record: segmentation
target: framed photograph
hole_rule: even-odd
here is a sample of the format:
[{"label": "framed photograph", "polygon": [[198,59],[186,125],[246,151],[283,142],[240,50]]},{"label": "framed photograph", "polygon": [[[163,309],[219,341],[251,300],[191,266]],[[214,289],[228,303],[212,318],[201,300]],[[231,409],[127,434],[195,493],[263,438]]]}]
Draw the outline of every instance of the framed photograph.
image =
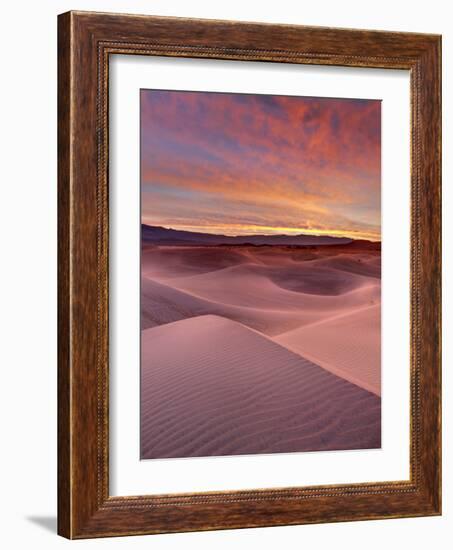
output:
[{"label": "framed photograph", "polygon": [[80,12],[59,15],[58,194],[59,213],[58,532],[67,539],[436,515],[441,514],[440,237],[441,217],[441,38],[434,35]]}]

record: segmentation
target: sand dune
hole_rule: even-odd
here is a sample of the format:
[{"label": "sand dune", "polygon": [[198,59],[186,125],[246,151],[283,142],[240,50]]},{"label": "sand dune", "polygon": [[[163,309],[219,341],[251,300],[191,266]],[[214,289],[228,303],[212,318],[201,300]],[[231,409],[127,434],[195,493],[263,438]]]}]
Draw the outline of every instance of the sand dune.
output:
[{"label": "sand dune", "polygon": [[[310,276],[304,272],[297,278],[295,272],[290,276],[284,267],[280,270],[280,274],[272,268],[266,268],[249,264],[245,264],[207,273],[168,280],[164,283],[190,296],[215,304],[217,309],[209,311],[238,320],[269,335],[277,335],[294,328],[353,311],[358,308],[379,303],[380,297],[380,280],[349,274],[348,291],[338,294],[321,293],[323,287],[330,287],[330,278],[321,276],[317,270]],[[299,280],[305,292],[295,290]],[[339,275],[340,281],[345,271]]]},{"label": "sand dune", "polygon": [[218,455],[380,447],[380,250],[372,243],[353,243],[351,247],[223,246],[161,246],[146,244],[142,250],[141,323],[142,327],[142,456],[146,458]]},{"label": "sand dune", "polygon": [[143,276],[160,279],[171,279],[180,277],[206,273],[247,262],[250,258],[241,251],[212,247],[158,247],[154,246],[151,248],[146,248],[142,250],[141,272]]},{"label": "sand dune", "polygon": [[[271,282],[276,287],[285,290],[290,290],[304,294],[322,296],[336,296],[346,293],[363,286],[379,286],[376,282],[366,277],[344,271],[318,266],[317,262],[305,262],[301,265],[262,266],[249,263],[228,267],[220,270],[173,279],[172,284],[178,287],[201,291],[207,294],[209,287],[225,292],[225,284],[220,289],[218,284],[219,280],[231,287],[231,298],[242,303],[245,291],[251,289],[255,284],[264,285],[272,289]],[[238,294],[238,286],[242,288]]]},{"label": "sand dune", "polygon": [[313,309],[362,305],[363,299],[361,292],[356,299],[353,291],[366,287],[370,292],[369,298],[379,298],[380,282],[374,278],[361,276],[338,270],[320,269],[313,261],[310,265],[287,267],[281,264],[278,268],[247,263],[207,272],[170,278],[152,277],[154,279],[168,284],[176,288],[190,292],[200,297],[224,303],[260,308],[287,309],[309,308]]},{"label": "sand dune", "polygon": [[345,314],[290,331],[274,338],[276,341],[291,350],[304,355],[330,371],[380,396],[381,385],[380,366],[381,355],[380,350],[380,305],[374,305],[351,313]]},{"label": "sand dune", "polygon": [[323,319],[323,311],[302,311],[298,308],[291,310],[260,309],[252,307],[233,305],[199,297],[186,291],[182,291],[166,284],[159,283],[144,277],[142,281],[141,292],[142,301],[141,310],[141,330],[191,317],[208,314],[213,314],[235,320],[267,335],[277,335],[296,328],[304,324],[311,323],[315,319]]},{"label": "sand dune", "polygon": [[368,254],[356,255],[348,254],[341,254],[337,256],[322,258],[317,261],[318,265],[339,271],[343,271],[348,273],[381,279],[381,269],[380,254],[378,258],[374,255]]},{"label": "sand dune", "polygon": [[142,332],[141,409],[141,458],[185,457],[322,450],[380,448],[380,399],[375,395],[347,381],[239,323],[213,315],[204,315],[148,329]]}]

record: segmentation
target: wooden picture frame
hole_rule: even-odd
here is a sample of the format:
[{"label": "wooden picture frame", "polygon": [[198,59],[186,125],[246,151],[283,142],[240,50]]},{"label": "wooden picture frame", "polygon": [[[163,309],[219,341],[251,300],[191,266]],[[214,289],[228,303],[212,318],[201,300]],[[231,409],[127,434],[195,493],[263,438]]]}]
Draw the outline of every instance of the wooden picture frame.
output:
[{"label": "wooden picture frame", "polygon": [[[58,533],[68,538],[81,538],[283,525],[437,515],[441,514],[441,374],[440,370],[441,258],[441,70],[441,39],[437,35],[325,28],[80,12],[60,14],[58,24],[58,155],[58,253],[59,259],[58,290]],[[108,112],[109,58],[111,54],[205,58],[397,69],[410,71],[411,101],[411,280],[410,481],[205,493],[123,497],[109,496],[109,443],[108,240]]]}]

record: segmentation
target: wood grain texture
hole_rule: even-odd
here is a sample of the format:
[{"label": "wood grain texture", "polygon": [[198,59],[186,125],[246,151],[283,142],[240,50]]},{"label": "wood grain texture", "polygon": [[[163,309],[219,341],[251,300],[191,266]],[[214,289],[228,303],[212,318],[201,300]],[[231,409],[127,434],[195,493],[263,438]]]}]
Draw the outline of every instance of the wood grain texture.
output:
[{"label": "wood grain texture", "polygon": [[69,41],[67,37],[70,32],[70,19],[67,15],[60,18],[58,32],[58,192],[58,531],[70,536],[71,499],[70,446],[71,425],[70,420],[70,310],[69,272],[70,256],[69,243],[70,160],[70,82]]},{"label": "wood grain texture", "polygon": [[[440,126],[440,37],[432,35],[353,30],[141,16],[71,12],[59,16],[59,168],[58,172],[59,204],[59,315],[59,361],[58,380],[59,405],[58,530],[63,537],[75,538],[232,528],[431,515],[441,513],[440,474],[440,268],[441,145]],[[313,64],[408,69],[411,75],[411,179],[411,477],[409,481],[212,493],[126,497],[109,497],[108,482],[108,61],[111,54],[157,55]]]}]

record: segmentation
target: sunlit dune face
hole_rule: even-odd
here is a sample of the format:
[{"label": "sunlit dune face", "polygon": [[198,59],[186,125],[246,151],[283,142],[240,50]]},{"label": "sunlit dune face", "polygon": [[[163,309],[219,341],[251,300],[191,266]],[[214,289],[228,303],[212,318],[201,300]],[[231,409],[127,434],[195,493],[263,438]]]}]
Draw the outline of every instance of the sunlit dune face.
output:
[{"label": "sunlit dune face", "polygon": [[262,234],[316,234],[380,240],[381,102],[376,100],[337,99],[219,93],[141,90],[141,166],[142,222],[182,230],[231,235]]}]

